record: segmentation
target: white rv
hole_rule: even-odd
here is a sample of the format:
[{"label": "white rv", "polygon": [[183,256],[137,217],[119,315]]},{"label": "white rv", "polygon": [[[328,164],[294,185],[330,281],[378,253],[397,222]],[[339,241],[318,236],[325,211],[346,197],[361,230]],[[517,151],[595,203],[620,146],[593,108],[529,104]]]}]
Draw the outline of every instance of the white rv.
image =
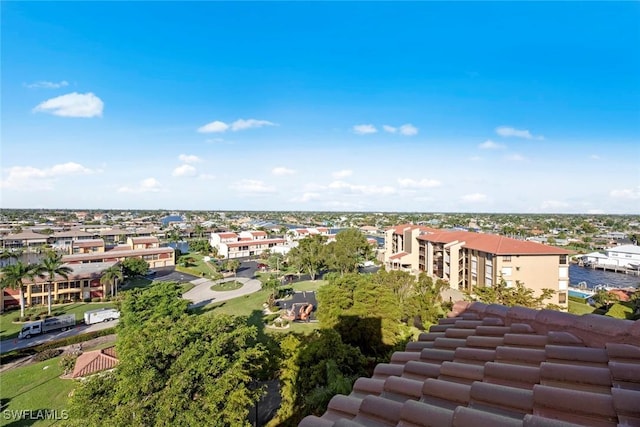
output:
[{"label": "white rv", "polygon": [[102,309],[92,310],[84,313],[84,320],[85,324],[89,325],[97,323],[104,322],[120,318],[120,312],[115,309],[111,308],[104,308]]}]

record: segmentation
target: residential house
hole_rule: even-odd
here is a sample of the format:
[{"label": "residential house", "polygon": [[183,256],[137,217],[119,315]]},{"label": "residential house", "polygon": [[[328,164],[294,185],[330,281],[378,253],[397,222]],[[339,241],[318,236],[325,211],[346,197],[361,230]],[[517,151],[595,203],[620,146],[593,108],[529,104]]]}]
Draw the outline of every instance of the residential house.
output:
[{"label": "residential house", "polygon": [[100,239],[89,239],[85,240],[77,240],[72,242],[70,249],[70,254],[79,254],[96,253],[100,253],[105,251],[105,244],[104,240]]}]

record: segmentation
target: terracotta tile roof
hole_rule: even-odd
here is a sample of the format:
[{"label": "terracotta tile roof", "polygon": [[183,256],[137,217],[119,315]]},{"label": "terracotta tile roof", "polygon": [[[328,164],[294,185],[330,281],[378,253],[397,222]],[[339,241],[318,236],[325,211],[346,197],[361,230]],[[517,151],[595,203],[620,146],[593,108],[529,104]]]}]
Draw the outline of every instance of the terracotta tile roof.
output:
[{"label": "terracotta tile roof", "polygon": [[441,243],[464,242],[464,247],[475,250],[498,255],[539,255],[572,254],[573,252],[564,249],[533,242],[514,239],[498,235],[478,233],[463,231],[440,231],[430,234],[424,234],[418,237],[419,240]]},{"label": "terracotta tile roof", "polygon": [[219,237],[224,239],[231,238],[236,238],[238,237],[236,233],[228,232],[224,232],[226,233],[217,233]]},{"label": "terracotta tile roof", "polygon": [[266,232],[262,231],[251,231],[250,233],[254,236],[266,236],[267,234]]},{"label": "terracotta tile roof", "polygon": [[405,351],[393,353],[390,362],[377,365],[371,378],[361,378],[356,381],[349,396],[337,395],[332,398],[325,413],[321,417],[309,416],[302,420],[299,427],[380,426],[471,426],[568,427],[577,425],[598,426],[640,426],[640,321],[620,320],[598,315],[578,316],[562,312],[476,303],[457,302],[449,316],[420,335],[419,340],[408,344]]},{"label": "terracotta tile roof", "polygon": [[29,231],[22,231],[24,232],[13,234],[9,234],[2,238],[2,240],[46,240],[49,236],[42,234]]},{"label": "terracotta tile roof", "polygon": [[390,260],[400,259],[409,254],[406,252],[400,252],[390,256],[389,259]]},{"label": "terracotta tile roof", "polygon": [[87,237],[91,237],[95,235],[94,234],[83,231],[79,229],[70,229],[72,230],[57,232],[52,235],[52,237],[57,239],[60,238]]},{"label": "terracotta tile roof", "polygon": [[71,378],[76,378],[85,377],[101,371],[115,368],[118,362],[115,351],[115,346],[104,349],[86,352],[82,354],[77,358]]}]

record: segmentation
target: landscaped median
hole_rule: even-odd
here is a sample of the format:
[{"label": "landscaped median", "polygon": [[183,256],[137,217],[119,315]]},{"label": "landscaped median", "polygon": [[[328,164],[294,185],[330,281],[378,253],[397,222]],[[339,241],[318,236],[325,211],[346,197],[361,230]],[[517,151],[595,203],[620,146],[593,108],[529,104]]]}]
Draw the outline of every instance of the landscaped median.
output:
[{"label": "landscaped median", "polygon": [[230,291],[240,289],[244,284],[236,280],[232,280],[234,281],[230,281],[220,282],[215,284],[210,287],[211,290],[216,291]]}]

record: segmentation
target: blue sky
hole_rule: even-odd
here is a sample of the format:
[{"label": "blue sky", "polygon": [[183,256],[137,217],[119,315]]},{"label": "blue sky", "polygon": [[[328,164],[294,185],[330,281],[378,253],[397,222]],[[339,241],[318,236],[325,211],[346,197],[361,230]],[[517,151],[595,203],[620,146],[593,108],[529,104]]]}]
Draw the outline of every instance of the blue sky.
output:
[{"label": "blue sky", "polygon": [[327,210],[600,213],[640,213],[640,3],[550,2],[411,2],[407,3],[363,2],[234,2],[2,2],[1,28],[1,185],[2,207],[18,208]]}]

